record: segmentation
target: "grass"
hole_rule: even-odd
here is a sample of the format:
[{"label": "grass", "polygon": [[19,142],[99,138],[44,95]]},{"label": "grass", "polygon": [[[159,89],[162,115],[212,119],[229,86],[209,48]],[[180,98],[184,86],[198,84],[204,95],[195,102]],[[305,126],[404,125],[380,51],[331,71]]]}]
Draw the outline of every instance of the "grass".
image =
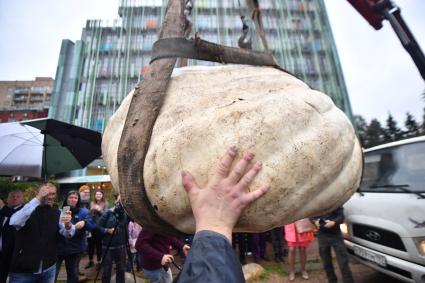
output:
[{"label": "grass", "polygon": [[[261,282],[268,279],[272,274],[276,274],[280,277],[288,276],[290,274],[286,271],[288,270],[288,266],[287,262],[283,263],[284,264],[280,263],[270,262],[272,263],[268,263],[261,265],[264,269],[264,271],[258,279],[257,281]],[[306,265],[316,264],[321,263],[321,259],[315,259],[311,260],[307,260]],[[309,272],[315,272],[320,271],[323,269],[321,268],[315,268],[313,269],[308,269]]]},{"label": "grass", "polygon": [[259,278],[262,282],[262,280],[267,280],[270,276],[272,274],[277,274],[280,276],[286,276],[287,274],[287,273],[284,269],[284,264],[286,268],[286,264],[276,263],[269,263],[271,264],[267,264],[263,265],[264,271]]}]

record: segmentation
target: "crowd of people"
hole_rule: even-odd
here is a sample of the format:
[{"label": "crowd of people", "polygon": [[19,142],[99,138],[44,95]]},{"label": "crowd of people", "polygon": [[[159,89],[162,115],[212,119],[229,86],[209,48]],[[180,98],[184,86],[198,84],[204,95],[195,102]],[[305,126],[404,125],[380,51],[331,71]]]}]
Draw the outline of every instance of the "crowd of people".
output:
[{"label": "crowd of people", "polygon": [[[131,220],[122,208],[119,195],[115,195],[114,205],[110,208],[102,190],[95,191],[92,201],[90,187],[84,185],[77,191],[72,190],[67,193],[62,205],[59,209],[54,206],[57,196],[57,188],[51,183],[45,183],[40,186],[35,197],[24,205],[23,192],[17,190],[9,193],[6,205],[0,198],[0,283],[8,282],[56,282],[63,262],[65,266],[67,282],[80,282],[83,269],[93,268],[102,272],[101,280],[106,283],[110,282],[114,262],[117,283],[125,283],[125,272],[134,269],[141,271],[150,282],[172,282],[171,266],[182,270],[177,278],[177,282],[204,282],[202,278],[208,278],[209,282],[244,282],[241,265],[247,263],[246,256],[252,254],[254,262],[259,263],[270,260],[266,253],[266,240],[271,239],[275,262],[284,262],[287,255],[289,281],[295,281],[295,266],[296,250],[298,250],[302,277],[307,280],[309,276],[306,269],[306,249],[314,238],[313,230],[317,230],[319,250],[329,282],[337,282],[331,256],[331,247],[335,251],[338,263],[345,283],[353,281],[339,225],[343,220],[343,210],[340,208],[328,214],[306,220],[315,226],[310,230],[300,232],[296,222],[272,230],[266,233],[231,233],[243,208],[267,192],[269,186],[265,185],[252,192],[247,193],[246,189],[261,169],[261,163],[257,161],[252,165],[253,153],[247,153],[235,165],[238,171],[245,172],[240,179],[232,179],[232,163],[235,157],[236,149],[230,148],[217,167],[216,176],[206,188],[200,189],[189,172],[182,171],[182,183],[189,197],[196,222],[196,234],[183,239],[159,234],[143,228]],[[181,269],[176,263],[171,249],[178,250],[185,263]],[[88,264],[80,267],[80,260],[84,254],[88,255]],[[220,213],[228,217],[218,219],[214,217],[216,209],[221,209]],[[221,197],[217,202],[224,202],[225,206],[210,201],[216,199],[219,193]],[[239,251],[239,261],[235,252]]]}]

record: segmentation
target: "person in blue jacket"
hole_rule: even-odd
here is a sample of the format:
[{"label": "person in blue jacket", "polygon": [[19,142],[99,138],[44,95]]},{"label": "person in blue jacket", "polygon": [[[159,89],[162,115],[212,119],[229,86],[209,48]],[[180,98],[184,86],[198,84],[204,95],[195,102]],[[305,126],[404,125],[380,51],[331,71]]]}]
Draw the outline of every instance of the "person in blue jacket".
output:
[{"label": "person in blue jacket", "polygon": [[246,152],[241,159],[232,166],[234,160],[237,155],[237,147],[231,147],[225,154],[217,166],[215,173],[205,188],[201,189],[189,172],[182,170],[182,179],[183,185],[188,195],[196,223],[196,233],[190,251],[183,268],[176,282],[245,282],[241,266],[231,244],[232,238],[232,231],[238,220],[243,209],[266,193],[270,187],[266,184],[249,192],[248,188],[262,167],[262,163],[258,161],[253,161],[254,153]]},{"label": "person in blue jacket", "polygon": [[80,196],[78,191],[69,191],[63,203],[62,213],[67,213],[63,208],[69,206],[71,215],[71,223],[75,225],[76,232],[72,238],[66,238],[62,236],[59,236],[58,243],[58,258],[56,272],[56,278],[57,278],[62,262],[65,261],[66,270],[68,283],[77,283],[79,280],[79,265],[80,259],[86,248],[86,230],[91,230],[94,228],[94,224],[87,220],[89,212],[88,209],[80,207]]}]

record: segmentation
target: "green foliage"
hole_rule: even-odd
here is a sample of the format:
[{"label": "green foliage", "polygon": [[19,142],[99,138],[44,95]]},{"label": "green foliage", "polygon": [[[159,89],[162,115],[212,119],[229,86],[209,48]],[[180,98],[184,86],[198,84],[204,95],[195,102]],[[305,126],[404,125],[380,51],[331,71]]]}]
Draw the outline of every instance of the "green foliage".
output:
[{"label": "green foliage", "polygon": [[393,117],[390,112],[386,121],[386,127],[384,130],[384,142],[391,142],[400,140],[403,136],[403,132],[401,130],[397,125],[397,121],[395,121]]},{"label": "green foliage", "polygon": [[15,190],[20,190],[24,192],[25,192],[25,198],[30,197],[32,191],[35,191],[39,184],[38,182],[13,182],[8,178],[4,177],[0,177],[0,198],[4,200],[6,200],[9,192]]},{"label": "green foliage", "polygon": [[406,114],[405,126],[406,130],[404,133],[404,138],[409,138],[419,136],[420,134],[418,123],[416,121],[413,115],[411,115],[408,111]]},{"label": "green foliage", "polygon": [[406,114],[406,119],[404,122],[404,126],[405,130],[403,130],[397,126],[397,122],[391,114],[390,112],[386,121],[386,126],[382,127],[381,123],[376,119],[372,119],[368,125],[366,121],[361,115],[354,115],[354,127],[361,143],[364,148],[368,148],[389,142],[425,135],[425,107],[424,110],[422,123],[418,123],[413,115],[408,112]]},{"label": "green foliage", "polygon": [[422,122],[420,131],[421,135],[425,135],[425,108],[423,108],[423,111]]},{"label": "green foliage", "polygon": [[361,144],[364,146],[366,142],[367,138],[367,130],[368,126],[365,119],[360,115],[354,115],[354,125],[356,132]]},{"label": "green foliage", "polygon": [[[25,193],[24,194],[24,198],[25,202],[26,202],[32,199],[36,194],[37,189],[41,182],[33,181],[17,181],[13,182],[10,178],[4,177],[0,177],[0,199],[5,200],[6,200],[8,195],[10,191],[16,190],[20,190]],[[58,188],[58,184],[54,181],[49,181],[52,183]]]},{"label": "green foliage", "polygon": [[381,125],[379,121],[376,119],[372,119],[372,120],[369,125],[366,132],[366,140],[364,146],[367,148],[375,146],[383,143],[384,139],[383,137],[384,135],[384,130]]},{"label": "green foliage", "polygon": [[263,264],[262,267],[264,268],[264,272],[262,273],[257,281],[261,282],[267,280],[270,276],[272,274],[279,274],[279,276],[286,276],[288,275],[286,271],[284,270],[284,266],[286,266],[286,264],[276,263],[272,262],[274,263]]}]

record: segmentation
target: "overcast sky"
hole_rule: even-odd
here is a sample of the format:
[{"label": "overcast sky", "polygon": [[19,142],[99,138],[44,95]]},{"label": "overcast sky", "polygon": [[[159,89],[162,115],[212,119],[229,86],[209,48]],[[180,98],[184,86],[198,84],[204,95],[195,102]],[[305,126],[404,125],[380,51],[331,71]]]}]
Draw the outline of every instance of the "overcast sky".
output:
[{"label": "overcast sky", "polygon": [[[425,88],[425,84],[411,59],[405,51],[388,23],[379,31],[375,31],[351,6],[346,0],[325,0],[345,79],[354,113],[362,115],[369,121],[373,118],[378,118],[383,124],[390,111],[401,126],[405,119],[405,113],[409,110],[417,119],[421,121],[425,101],[421,100],[421,94]],[[32,80],[37,76],[49,76],[54,78],[62,39],[79,40],[87,19],[113,19],[117,17],[118,0],[0,0],[0,80]],[[394,0],[402,8],[402,14],[423,50],[425,46],[425,0]]]}]

